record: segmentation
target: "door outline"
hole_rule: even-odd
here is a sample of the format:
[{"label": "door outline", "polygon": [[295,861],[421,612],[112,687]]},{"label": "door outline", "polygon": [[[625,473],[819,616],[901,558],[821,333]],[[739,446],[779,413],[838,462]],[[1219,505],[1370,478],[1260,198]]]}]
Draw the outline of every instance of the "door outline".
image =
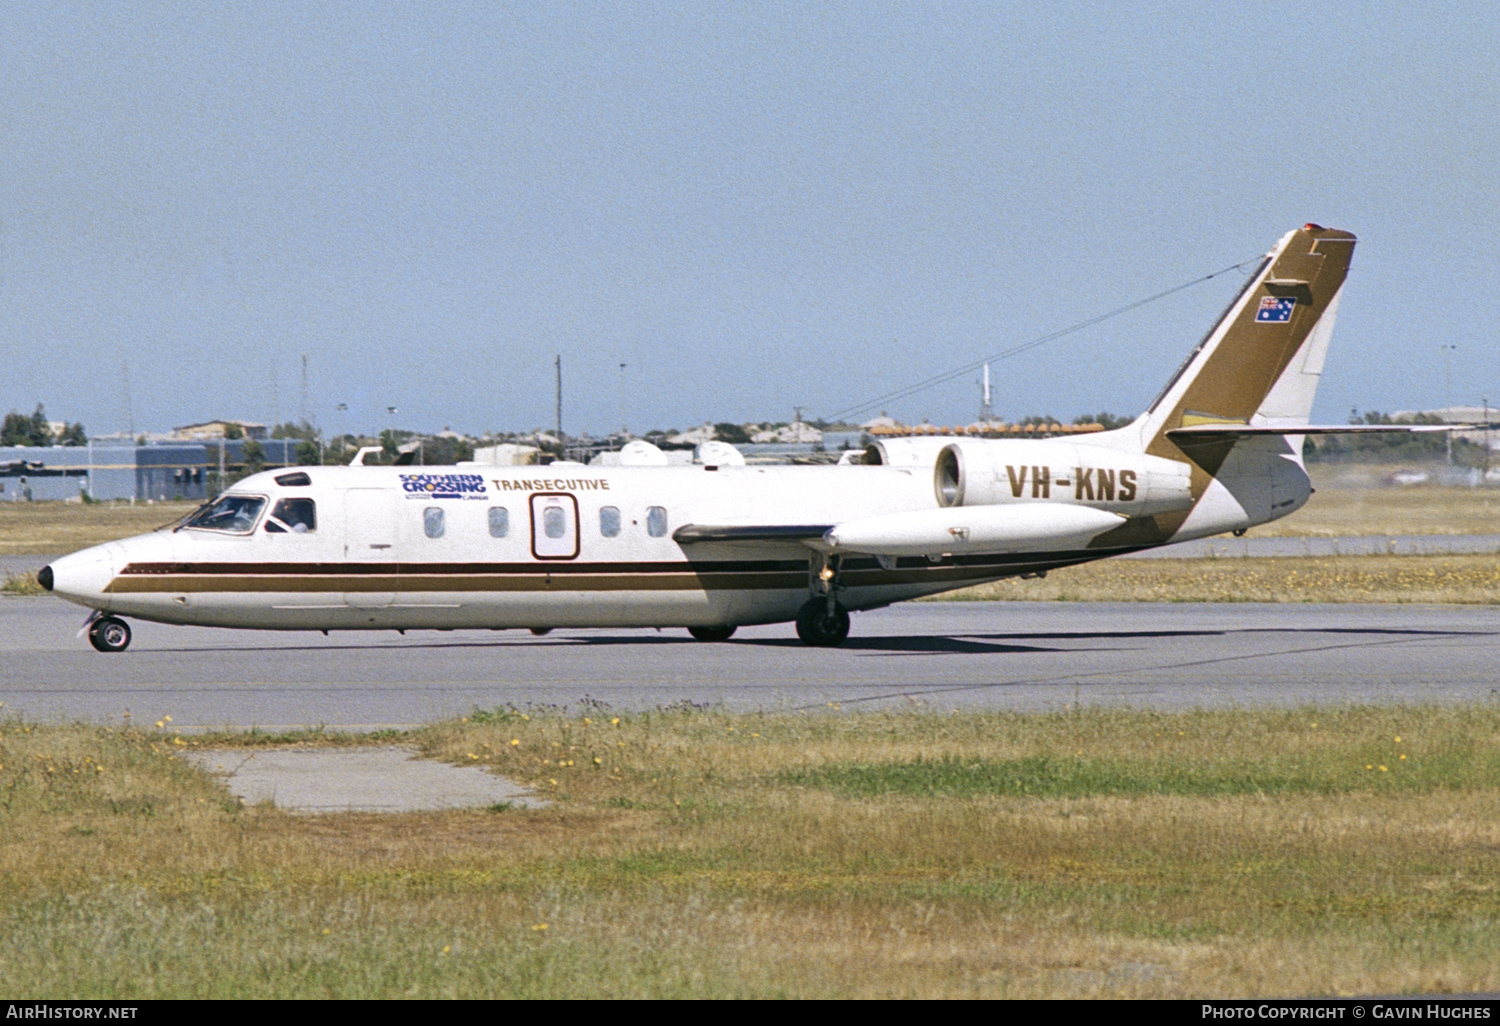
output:
[{"label": "door outline", "polygon": [[[531,526],[531,550],[533,557],[539,560],[575,560],[579,554],[581,537],[581,524],[577,499],[573,494],[559,492],[532,493],[529,499]],[[540,512],[548,504],[544,501],[551,499],[562,500],[562,504],[571,506],[573,521],[573,544],[571,553],[545,555],[539,552],[537,545],[539,538],[545,537]]]}]

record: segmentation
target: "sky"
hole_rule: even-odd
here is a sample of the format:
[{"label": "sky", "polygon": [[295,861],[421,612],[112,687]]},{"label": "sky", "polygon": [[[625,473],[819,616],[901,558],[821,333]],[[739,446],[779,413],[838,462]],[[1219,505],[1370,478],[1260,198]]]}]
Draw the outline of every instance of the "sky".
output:
[{"label": "sky", "polygon": [[[562,356],[564,431],[634,430],[847,414],[966,424],[978,415],[978,373],[884,404],[877,397],[1257,256],[1304,221],[1351,230],[1360,238],[1313,417],[1341,423],[1352,410],[1422,409],[1500,399],[1500,188],[1499,16],[1485,3],[688,3],[174,3],[9,3],[0,16],[0,407],[82,422],[96,435],[226,418],[268,422],[307,417],[326,430],[525,430],[554,423],[554,357]],[[1245,277],[1236,270],[992,365],[997,416],[1135,414],[1149,403]]]}]

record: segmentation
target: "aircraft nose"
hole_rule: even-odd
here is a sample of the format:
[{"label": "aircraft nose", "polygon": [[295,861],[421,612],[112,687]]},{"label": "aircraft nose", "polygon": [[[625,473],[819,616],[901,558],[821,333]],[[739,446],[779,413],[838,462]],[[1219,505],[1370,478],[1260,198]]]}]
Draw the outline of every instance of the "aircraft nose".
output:
[{"label": "aircraft nose", "polygon": [[119,548],[117,544],[111,543],[74,553],[56,560],[38,572],[38,581],[44,588],[62,598],[95,608],[100,608],[104,591],[113,577],[115,568],[114,549]]}]

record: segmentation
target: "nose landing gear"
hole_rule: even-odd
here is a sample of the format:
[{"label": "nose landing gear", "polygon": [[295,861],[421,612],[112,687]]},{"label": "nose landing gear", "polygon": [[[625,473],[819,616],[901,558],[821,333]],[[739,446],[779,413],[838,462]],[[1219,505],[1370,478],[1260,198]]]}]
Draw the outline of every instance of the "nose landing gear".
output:
[{"label": "nose landing gear", "polygon": [[92,621],[87,628],[89,641],[97,651],[105,653],[125,651],[131,639],[131,629],[125,621],[111,616],[104,616]]}]

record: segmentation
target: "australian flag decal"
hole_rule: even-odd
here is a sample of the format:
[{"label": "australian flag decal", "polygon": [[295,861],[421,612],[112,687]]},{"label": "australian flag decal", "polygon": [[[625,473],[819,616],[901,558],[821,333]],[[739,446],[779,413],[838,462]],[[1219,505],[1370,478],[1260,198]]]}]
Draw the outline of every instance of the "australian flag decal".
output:
[{"label": "australian flag decal", "polygon": [[1267,296],[1261,299],[1258,311],[1255,320],[1261,323],[1289,323],[1296,301],[1295,297],[1283,297]]}]

